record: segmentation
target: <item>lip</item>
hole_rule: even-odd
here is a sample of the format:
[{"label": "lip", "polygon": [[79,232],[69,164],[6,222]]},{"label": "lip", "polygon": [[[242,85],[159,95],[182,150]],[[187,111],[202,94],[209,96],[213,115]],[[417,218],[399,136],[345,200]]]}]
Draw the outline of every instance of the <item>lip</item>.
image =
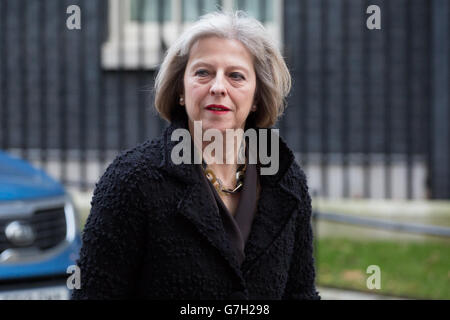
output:
[{"label": "lip", "polygon": [[[232,110],[231,109],[225,106],[221,105],[210,104],[212,105],[208,105],[205,109],[213,113],[218,114],[224,114]],[[221,110],[211,110],[212,107],[219,108],[223,109]]]},{"label": "lip", "polygon": [[231,109],[225,106],[221,105],[209,104],[211,105],[206,106],[206,109],[213,108],[211,107],[220,108],[224,110],[222,111],[230,111]]}]

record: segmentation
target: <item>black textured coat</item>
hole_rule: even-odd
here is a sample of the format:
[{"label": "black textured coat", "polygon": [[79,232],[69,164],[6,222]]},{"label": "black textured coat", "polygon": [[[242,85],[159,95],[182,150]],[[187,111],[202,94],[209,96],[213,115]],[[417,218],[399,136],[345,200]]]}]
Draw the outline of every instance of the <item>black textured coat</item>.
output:
[{"label": "black textured coat", "polygon": [[294,154],[280,138],[280,166],[277,174],[260,176],[261,192],[256,213],[245,249],[245,259],[240,267],[227,239],[219,213],[207,194],[206,186],[192,164],[174,165],[170,158],[171,150],[178,142],[171,142],[171,134],[177,127],[186,127],[175,120],[159,138],[144,143],[118,156],[108,168],[97,184],[91,204],[92,208],[83,232],[83,243],[77,263],[81,270],[81,288],[73,290],[72,299],[106,299],[129,298],[168,299],[320,299],[315,287],[315,276],[310,218],[311,214],[311,203],[304,174],[294,160]]}]

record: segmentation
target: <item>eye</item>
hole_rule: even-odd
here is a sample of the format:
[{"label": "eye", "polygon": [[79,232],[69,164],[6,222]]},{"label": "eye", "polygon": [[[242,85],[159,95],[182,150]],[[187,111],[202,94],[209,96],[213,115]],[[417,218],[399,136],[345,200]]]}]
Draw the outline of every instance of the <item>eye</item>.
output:
[{"label": "eye", "polygon": [[195,73],[196,77],[197,75],[202,76],[206,76],[208,75],[208,71],[204,69],[200,69],[199,71],[198,69]]},{"label": "eye", "polygon": [[231,77],[237,80],[243,79],[241,80],[244,80],[245,79],[243,75],[241,73],[237,72],[234,72],[230,74]]}]

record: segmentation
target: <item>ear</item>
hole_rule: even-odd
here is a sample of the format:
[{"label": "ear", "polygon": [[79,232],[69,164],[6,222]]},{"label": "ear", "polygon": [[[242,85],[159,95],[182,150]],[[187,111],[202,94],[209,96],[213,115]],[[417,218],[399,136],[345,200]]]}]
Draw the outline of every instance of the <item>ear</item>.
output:
[{"label": "ear", "polygon": [[251,108],[251,111],[254,112],[258,109],[257,108],[258,103],[257,99],[255,99]]},{"label": "ear", "polygon": [[184,86],[182,85],[178,85],[178,91],[177,89],[178,95],[177,94],[178,98],[178,99],[183,98],[184,100]]},{"label": "ear", "polygon": [[251,111],[254,112],[257,110],[258,102],[258,97],[256,93],[258,92],[255,91],[254,99],[253,100],[253,104],[251,108]]},{"label": "ear", "polygon": [[178,91],[180,92],[178,95],[179,104],[183,106],[185,104],[184,95],[184,91],[182,90]]}]

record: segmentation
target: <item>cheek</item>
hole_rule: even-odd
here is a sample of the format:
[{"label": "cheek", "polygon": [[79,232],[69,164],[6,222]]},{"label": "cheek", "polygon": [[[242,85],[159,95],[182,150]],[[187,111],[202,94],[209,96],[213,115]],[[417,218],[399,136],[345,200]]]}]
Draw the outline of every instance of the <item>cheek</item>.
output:
[{"label": "cheek", "polygon": [[241,108],[242,109],[252,108],[251,107],[253,101],[253,97],[252,90],[241,90],[238,92],[236,92],[235,96],[238,101],[240,102]]},{"label": "cheek", "polygon": [[192,100],[196,101],[200,99],[206,94],[208,93],[208,88],[207,90],[206,86],[197,83],[191,82],[186,86],[185,85],[186,90],[185,92],[186,96]]}]

